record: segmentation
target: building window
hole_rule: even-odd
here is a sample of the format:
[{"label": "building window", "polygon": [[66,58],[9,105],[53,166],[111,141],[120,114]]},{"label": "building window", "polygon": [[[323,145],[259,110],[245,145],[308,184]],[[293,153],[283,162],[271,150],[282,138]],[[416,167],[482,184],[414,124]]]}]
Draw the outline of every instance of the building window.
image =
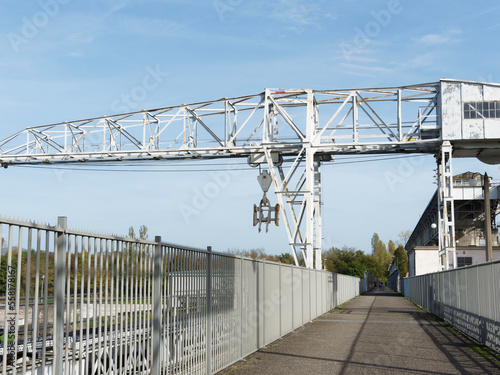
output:
[{"label": "building window", "polygon": [[470,102],[464,103],[464,119],[483,119],[485,118],[500,119],[500,101],[491,101],[489,102]]},{"label": "building window", "polygon": [[458,267],[462,267],[472,265],[472,257],[457,257],[457,265]]}]

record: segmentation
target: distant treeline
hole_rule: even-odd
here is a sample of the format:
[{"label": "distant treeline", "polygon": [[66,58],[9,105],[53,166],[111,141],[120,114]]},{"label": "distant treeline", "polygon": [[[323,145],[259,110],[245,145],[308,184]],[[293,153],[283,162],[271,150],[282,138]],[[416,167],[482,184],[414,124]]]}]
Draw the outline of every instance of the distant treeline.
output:
[{"label": "distant treeline", "polygon": [[[365,269],[380,280],[387,280],[390,265],[397,259],[401,275],[404,277],[407,272],[407,256],[403,246],[411,233],[410,231],[404,231],[399,234],[399,239],[395,242],[391,240],[386,245],[375,232],[371,241],[372,249],[371,253],[367,253],[361,250],[354,248],[345,246],[341,248],[333,247],[323,252],[322,257],[323,267],[329,271],[363,278]],[[243,250],[233,249],[227,252],[251,258],[280,262],[287,264],[295,264],[293,257],[290,253],[282,253],[279,255],[269,255],[262,249]],[[299,265],[305,266],[303,258],[299,255]]]}]

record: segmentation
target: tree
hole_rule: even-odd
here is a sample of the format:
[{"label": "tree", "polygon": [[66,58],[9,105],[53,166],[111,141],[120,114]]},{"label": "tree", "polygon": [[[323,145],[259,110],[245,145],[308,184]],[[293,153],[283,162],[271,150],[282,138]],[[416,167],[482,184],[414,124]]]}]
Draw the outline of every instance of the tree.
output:
[{"label": "tree", "polygon": [[408,259],[407,254],[402,245],[399,245],[394,254],[393,261],[397,261],[400,274],[401,279],[402,278],[406,277],[407,273],[408,263]]},{"label": "tree", "polygon": [[266,260],[269,257],[262,248],[257,248],[259,249],[242,250],[238,249],[230,249],[228,252],[232,254],[238,255],[249,258],[256,259]]},{"label": "tree", "polygon": [[283,253],[278,256],[280,262],[286,264],[294,265],[295,264],[293,256],[289,253]]},{"label": "tree", "polygon": [[372,274],[382,279],[384,275],[384,268],[380,266],[372,255],[367,255],[362,251],[357,249],[344,246],[341,250],[334,247],[324,252],[323,257],[328,271],[355,276],[360,278],[364,278],[364,271],[366,270]]},{"label": "tree", "polygon": [[398,239],[397,244],[400,245],[405,246],[412,233],[412,231],[410,230],[403,230],[405,231],[401,231],[398,235]]},{"label": "tree", "polygon": [[387,262],[389,258],[387,248],[383,241],[381,240],[380,239],[377,233],[374,233],[372,237],[371,243],[372,247],[372,254],[379,263],[383,263]]},{"label": "tree", "polygon": [[387,246],[388,248],[388,252],[391,260],[395,252],[396,248],[396,247],[395,243],[391,240],[390,239]]},{"label": "tree", "polygon": [[135,231],[132,225],[129,228],[129,237],[134,239],[143,240],[147,240],[148,238],[148,229],[145,225],[141,225],[139,229],[139,237],[136,237]]}]

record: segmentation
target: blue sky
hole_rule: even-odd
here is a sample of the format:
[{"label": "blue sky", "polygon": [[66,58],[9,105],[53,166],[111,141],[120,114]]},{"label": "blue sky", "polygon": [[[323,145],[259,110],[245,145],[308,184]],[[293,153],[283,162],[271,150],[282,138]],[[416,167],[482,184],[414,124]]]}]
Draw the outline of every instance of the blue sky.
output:
[{"label": "blue sky", "polygon": [[[500,55],[497,38],[500,22],[500,5],[490,1],[463,2],[449,1],[299,1],[295,0],[111,1],[46,0],[25,2],[6,0],[0,3],[0,140],[27,127],[135,110],[257,93],[269,87],[329,89],[359,87],[378,87],[432,82],[444,78],[499,82],[498,63]],[[151,236],[160,235],[167,241],[201,247],[212,245],[216,250],[263,248],[270,254],[288,251],[284,228],[271,228],[270,232],[258,234],[251,224],[251,209],[262,198],[254,169],[231,174],[229,179],[199,213],[185,220],[180,213],[180,207],[191,204],[198,191],[218,177],[208,172],[172,173],[141,173],[40,170],[29,168],[10,168],[1,172],[3,193],[0,197],[0,214],[54,223],[58,215],[68,215],[70,226],[105,233],[126,234],[129,226],[147,225]],[[324,169],[324,247],[349,245],[370,252],[370,238],[376,231],[384,241],[396,239],[399,232],[414,227],[434,191],[434,160],[430,155],[417,158],[370,163],[329,165]],[[454,171],[486,171],[495,178],[500,178],[498,167],[484,165],[474,159],[455,161]],[[152,83],[144,96],[133,95],[146,79]]]}]

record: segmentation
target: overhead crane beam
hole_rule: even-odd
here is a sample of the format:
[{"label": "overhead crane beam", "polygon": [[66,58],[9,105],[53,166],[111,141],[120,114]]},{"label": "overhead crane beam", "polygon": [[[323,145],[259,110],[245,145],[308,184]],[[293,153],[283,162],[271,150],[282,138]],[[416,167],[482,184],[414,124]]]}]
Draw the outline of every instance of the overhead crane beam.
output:
[{"label": "overhead crane beam", "polygon": [[[442,135],[442,88],[448,81],[442,80],[435,83],[396,87],[335,90],[288,89],[268,89],[258,94],[99,117],[28,128],[0,141],[0,162],[2,166],[25,164],[49,164],[137,160],[231,158],[249,157],[256,164],[266,165],[270,170],[289,239],[289,245],[295,259],[302,253],[308,268],[321,268],[321,237],[321,164],[333,160],[336,155],[358,154],[419,153],[434,154],[451,158],[451,153],[440,154],[444,139]],[[440,205],[447,207],[451,197],[444,197],[447,203]],[[447,253],[453,244],[447,243]],[[283,158],[292,163],[282,163]]]}]

